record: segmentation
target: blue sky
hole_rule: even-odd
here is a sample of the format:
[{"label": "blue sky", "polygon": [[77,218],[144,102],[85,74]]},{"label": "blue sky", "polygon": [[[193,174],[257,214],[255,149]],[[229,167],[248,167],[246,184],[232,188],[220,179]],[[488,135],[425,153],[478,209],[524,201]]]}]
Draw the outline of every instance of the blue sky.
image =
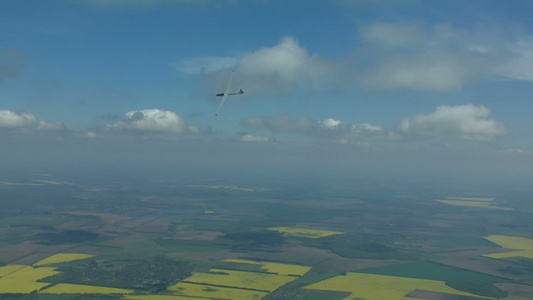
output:
[{"label": "blue sky", "polygon": [[[126,162],[155,161],[163,165],[170,162],[213,167],[237,164],[251,169],[269,167],[337,171],[372,170],[443,174],[453,177],[466,171],[475,176],[497,173],[504,177],[527,179],[533,166],[533,104],[533,26],[530,16],[533,6],[530,1],[369,1],[365,0],[299,1],[200,1],[126,0],[14,1],[0,1],[0,92],[0,134],[5,142],[0,147],[3,159],[21,164],[120,161]],[[228,98],[219,116],[214,116],[219,100],[214,94],[224,91],[231,69],[235,70],[232,90],[244,89],[245,94]]]}]

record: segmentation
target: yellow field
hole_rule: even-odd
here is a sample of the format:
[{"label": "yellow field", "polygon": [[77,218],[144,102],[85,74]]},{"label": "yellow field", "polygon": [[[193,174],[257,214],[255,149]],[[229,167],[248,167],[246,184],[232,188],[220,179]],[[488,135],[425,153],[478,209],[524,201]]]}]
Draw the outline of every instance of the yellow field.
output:
[{"label": "yellow field", "polygon": [[[53,268],[44,267],[40,268],[33,268],[29,266],[24,266],[13,271],[0,278],[0,294],[9,293],[27,294],[45,287],[50,284],[36,281],[60,273]],[[8,267],[13,270],[16,267]],[[15,266],[19,267],[21,266],[17,265]]]},{"label": "yellow field", "polygon": [[333,231],[325,230],[319,230],[302,228],[284,227],[270,227],[272,228],[268,228],[268,230],[281,232],[282,233],[287,236],[303,237],[310,238],[320,238],[333,235],[343,234],[344,232]]},{"label": "yellow field", "polygon": [[304,266],[287,264],[264,262],[258,262],[249,260],[237,259],[226,259],[225,262],[236,263],[248,264],[261,265],[261,269],[267,271],[265,272],[274,273],[280,275],[302,276],[306,274],[312,267]]},{"label": "yellow field", "polygon": [[0,277],[2,277],[18,270],[27,266],[22,265],[5,265],[7,266],[0,267]]},{"label": "yellow field", "polygon": [[[352,273],[338,276],[313,284],[304,287],[303,289],[327,291],[346,292],[351,294],[344,299],[356,299],[375,300],[390,299],[388,300],[403,299],[407,300],[412,298],[405,296],[415,290],[422,290],[466,296],[471,296],[480,297],[476,295],[456,290],[448,286],[442,281],[409,278],[370,274]],[[482,299],[496,299],[494,298],[479,298]]]},{"label": "yellow field", "polygon": [[492,235],[484,238],[502,247],[503,248],[520,250],[522,251],[517,251],[501,253],[488,254],[483,256],[498,259],[513,257],[523,257],[533,259],[533,239],[529,239],[521,237],[508,236],[500,235]]},{"label": "yellow field", "polygon": [[508,208],[492,205],[494,200],[493,198],[478,198],[458,197],[448,197],[443,200],[435,200],[438,202],[450,205],[458,206],[475,207],[494,209],[505,210],[513,210],[512,208]]},{"label": "yellow field", "polygon": [[71,284],[61,283],[41,291],[38,293],[49,294],[129,294],[134,293],[134,291],[125,289],[105,287],[85,285]]},{"label": "yellow field", "polygon": [[167,289],[171,291],[176,295],[183,296],[205,297],[209,299],[227,299],[231,300],[236,299],[260,299],[266,296],[268,293],[264,292],[240,289],[236,288],[232,288],[211,286],[205,285],[181,282]]},{"label": "yellow field", "polygon": [[70,253],[59,253],[46,258],[33,264],[34,267],[39,266],[55,264],[60,263],[73,261],[78,260],[85,259],[93,257],[93,255],[84,254]]},{"label": "yellow field", "polygon": [[208,273],[193,273],[193,275],[185,279],[186,282],[204,284],[210,284],[219,286],[251,289],[268,292],[272,292],[283,285],[296,279],[295,277],[255,272],[240,271],[212,268]]},{"label": "yellow field", "polygon": [[521,250],[533,250],[533,239],[531,239],[520,237],[511,236],[497,235],[491,235],[484,238],[502,247],[503,248]]}]

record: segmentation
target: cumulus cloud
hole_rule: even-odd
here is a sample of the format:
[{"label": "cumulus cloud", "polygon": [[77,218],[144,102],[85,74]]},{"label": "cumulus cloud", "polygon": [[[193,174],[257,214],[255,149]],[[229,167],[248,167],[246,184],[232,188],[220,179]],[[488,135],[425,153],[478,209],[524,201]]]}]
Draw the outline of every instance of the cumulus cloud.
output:
[{"label": "cumulus cloud", "polygon": [[168,111],[157,109],[143,109],[145,110],[130,111],[126,113],[123,120],[106,126],[106,130],[117,131],[125,131],[143,133],[183,133],[186,129],[186,125],[182,118],[172,111]]},{"label": "cumulus cloud", "polygon": [[232,85],[236,87],[242,86],[247,95],[262,94],[275,95],[284,94],[291,91],[300,86],[315,86],[323,82],[332,72],[336,67],[335,63],[325,59],[316,54],[310,54],[295,38],[286,36],[278,44],[270,47],[264,47],[254,52],[245,54],[238,57],[205,57],[191,58],[172,64],[180,71],[187,74],[203,74],[207,75],[205,80],[218,91],[226,86],[229,68],[236,70]]},{"label": "cumulus cloud", "polygon": [[365,123],[361,124],[353,124],[330,118],[322,120],[316,121],[306,117],[296,119],[287,114],[281,114],[273,117],[265,118],[254,117],[243,120],[242,125],[248,128],[258,128],[267,129],[276,132],[283,132],[294,133],[314,137],[324,138],[343,143],[357,140],[375,138],[389,138],[393,135],[379,126]]},{"label": "cumulus cloud", "polygon": [[268,142],[269,140],[269,138],[260,136],[256,136],[248,134],[245,134],[240,137],[240,141],[247,142]]},{"label": "cumulus cloud", "polygon": [[532,62],[533,54],[533,38],[521,35],[516,35],[502,29],[479,26],[473,29],[465,29],[446,24],[439,24],[432,26],[420,24],[386,23],[376,22],[360,28],[359,35],[367,50],[366,65],[361,72],[361,82],[369,87],[381,89],[394,88],[402,88],[445,92],[459,90],[473,80],[492,79],[501,76],[512,79],[533,80]]},{"label": "cumulus cloud", "polygon": [[442,91],[442,92],[459,90],[467,83],[482,75],[486,66],[482,62],[471,55],[463,54],[451,54],[444,51],[435,50],[416,56],[397,56],[389,58],[382,64],[376,68],[367,72],[362,81],[366,86],[374,88],[404,88],[418,90]]},{"label": "cumulus cloud", "polygon": [[533,150],[531,149],[530,149],[511,148],[508,149],[500,150],[497,152],[502,153],[510,154],[523,155],[533,155]]},{"label": "cumulus cloud", "polygon": [[533,81],[533,37],[529,37],[524,39],[523,39],[509,45],[508,49],[512,54],[507,61],[497,68],[497,74],[503,76],[507,78],[520,80]]},{"label": "cumulus cloud", "polygon": [[415,43],[420,40],[420,29],[414,24],[400,24],[390,23],[376,22],[364,27],[359,32],[361,39],[368,42],[373,42],[388,47],[405,46],[403,45]]},{"label": "cumulus cloud", "polygon": [[446,136],[455,138],[487,141],[506,134],[507,133],[504,125],[496,121],[489,119],[491,113],[489,109],[483,106],[475,106],[471,104],[466,105],[452,106],[439,106],[433,113],[425,115],[423,114],[412,117],[407,117],[402,120],[398,126],[399,130],[405,134],[409,134],[431,136]]},{"label": "cumulus cloud", "polygon": [[24,112],[18,113],[8,110],[0,110],[0,129],[9,130],[25,130],[48,131],[62,131],[66,130],[65,126],[60,122],[49,123],[39,119],[33,114]]},{"label": "cumulus cloud", "polygon": [[26,58],[24,54],[13,50],[0,53],[0,84],[7,78],[13,78],[17,77],[24,67],[26,63]]},{"label": "cumulus cloud", "polygon": [[282,95],[299,87],[315,87],[336,90],[344,84],[349,85],[358,82],[369,88],[380,89],[402,88],[416,90],[445,92],[461,90],[466,85],[477,80],[492,80],[503,77],[507,79],[533,81],[533,36],[525,35],[515,30],[486,25],[479,25],[473,28],[462,28],[448,24],[402,23],[373,22],[360,27],[357,33],[362,46],[354,51],[355,55],[334,61],[309,51],[293,37],[287,36],[274,46],[260,48],[256,51],[236,57],[206,57],[190,58],[174,64],[177,69],[188,74],[207,74],[204,79],[218,91],[226,86],[229,68],[236,69],[233,86],[243,88],[247,94]]},{"label": "cumulus cloud", "polygon": [[253,53],[243,56],[240,60],[237,67],[239,71],[246,80],[247,89],[260,92],[279,91],[285,91],[291,89],[299,84],[308,83],[317,83],[328,74],[333,66],[331,62],[327,61],[315,54],[309,54],[307,50],[299,44],[297,40],[291,37],[284,37],[277,46],[269,47],[265,47]]}]

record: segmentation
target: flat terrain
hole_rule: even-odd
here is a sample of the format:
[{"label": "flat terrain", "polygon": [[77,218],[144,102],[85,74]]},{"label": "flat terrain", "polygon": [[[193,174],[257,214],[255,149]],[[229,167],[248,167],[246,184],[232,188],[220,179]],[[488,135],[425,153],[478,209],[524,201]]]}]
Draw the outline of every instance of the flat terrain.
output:
[{"label": "flat terrain", "polygon": [[[0,286],[10,282],[10,289],[0,290],[0,299],[29,299],[77,299],[107,296],[111,298],[136,299],[163,299],[171,296],[195,299],[347,299],[353,297],[376,299],[380,297],[426,297],[430,299],[533,299],[533,259],[522,245],[532,240],[533,212],[528,202],[519,196],[424,189],[359,185],[339,182],[305,182],[166,178],[110,182],[78,182],[71,178],[41,178],[37,176],[18,181],[0,180]],[[401,294],[386,290],[385,286],[364,284],[375,279],[386,281],[388,286],[401,285]],[[494,239],[520,241],[518,246],[496,244]],[[365,287],[364,291],[352,288],[358,284]],[[498,253],[516,253],[512,255],[495,255]]]}]

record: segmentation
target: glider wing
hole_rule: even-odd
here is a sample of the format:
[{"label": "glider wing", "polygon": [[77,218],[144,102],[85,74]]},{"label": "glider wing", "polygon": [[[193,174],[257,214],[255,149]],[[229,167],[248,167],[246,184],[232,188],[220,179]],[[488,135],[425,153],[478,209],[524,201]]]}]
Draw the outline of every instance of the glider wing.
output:
[{"label": "glider wing", "polygon": [[[226,99],[229,94],[229,92],[231,85],[233,74],[234,71],[232,70],[228,84],[226,89],[222,96],[222,98],[218,108],[215,114],[215,116],[218,116],[219,111],[220,111],[223,105],[226,100]],[[217,96],[220,95],[219,93]]]}]

